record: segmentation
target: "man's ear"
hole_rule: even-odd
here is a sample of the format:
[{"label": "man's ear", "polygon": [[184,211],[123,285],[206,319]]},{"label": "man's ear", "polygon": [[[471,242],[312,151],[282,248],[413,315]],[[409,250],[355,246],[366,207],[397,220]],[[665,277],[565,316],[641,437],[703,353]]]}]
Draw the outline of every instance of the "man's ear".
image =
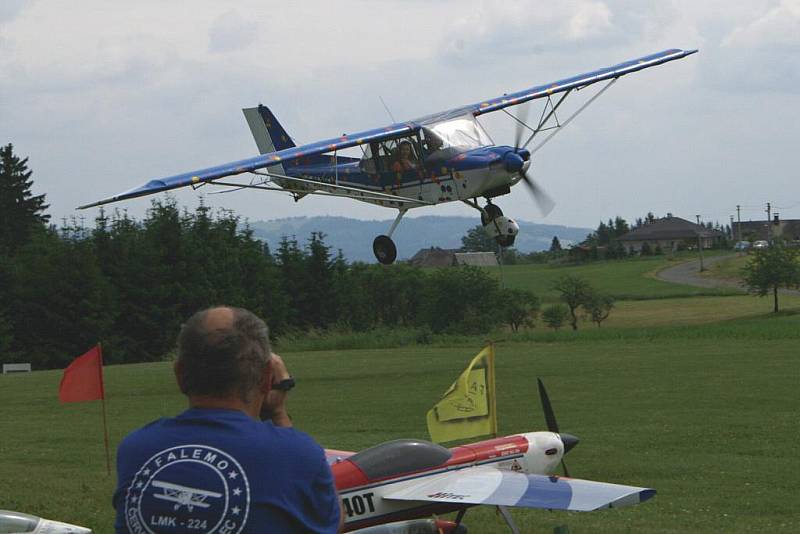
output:
[{"label": "man's ear", "polygon": [[272,370],[272,359],[269,359],[262,372],[261,392],[266,396],[271,390],[272,388],[273,371]]},{"label": "man's ear", "polygon": [[182,382],[183,370],[183,364],[180,360],[176,359],[174,363],[173,368],[176,380],[176,381],[182,393],[184,390]]}]

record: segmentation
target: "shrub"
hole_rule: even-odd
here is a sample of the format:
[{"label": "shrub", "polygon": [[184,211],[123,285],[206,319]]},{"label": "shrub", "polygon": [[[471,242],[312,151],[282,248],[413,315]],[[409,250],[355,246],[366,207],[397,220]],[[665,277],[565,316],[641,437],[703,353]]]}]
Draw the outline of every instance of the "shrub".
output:
[{"label": "shrub", "polygon": [[556,330],[562,327],[565,323],[570,313],[566,306],[559,304],[554,304],[544,309],[542,313],[542,319],[547,326]]}]

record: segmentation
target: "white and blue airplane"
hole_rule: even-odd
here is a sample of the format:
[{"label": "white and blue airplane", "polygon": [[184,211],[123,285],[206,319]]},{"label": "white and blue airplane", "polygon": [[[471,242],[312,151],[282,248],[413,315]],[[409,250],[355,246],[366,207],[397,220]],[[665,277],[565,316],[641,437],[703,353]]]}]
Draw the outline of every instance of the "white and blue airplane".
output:
[{"label": "white and blue airplane", "polygon": [[[297,200],[309,194],[345,197],[399,210],[388,233],[374,238],[373,249],[378,262],[389,264],[396,259],[396,247],[390,236],[410,208],[460,201],[479,211],[484,228],[502,246],[511,246],[520,228],[493,203],[492,199],[510,193],[510,188],[521,181],[526,184],[544,214],[552,210],[553,202],[530,177],[531,156],[620,77],[694,54],[697,50],[669,49],[604,68],[405,122],[297,146],[269,109],[261,105],[243,110],[261,155],[212,167],[152,180],[132,190],[81,206],[82,209],[188,186],[214,185],[237,188],[288,192]],[[527,106],[522,106],[515,119],[517,127],[514,145],[495,145],[478,120],[480,116],[536,100],[547,100],[539,120],[531,125],[527,124]],[[566,120],[559,120],[556,112],[569,95],[599,82],[607,83]],[[342,150],[359,147],[362,153],[361,158],[342,155]],[[478,204],[481,197],[487,199],[484,207]],[[526,148],[535,140],[539,143],[530,149]]]}]

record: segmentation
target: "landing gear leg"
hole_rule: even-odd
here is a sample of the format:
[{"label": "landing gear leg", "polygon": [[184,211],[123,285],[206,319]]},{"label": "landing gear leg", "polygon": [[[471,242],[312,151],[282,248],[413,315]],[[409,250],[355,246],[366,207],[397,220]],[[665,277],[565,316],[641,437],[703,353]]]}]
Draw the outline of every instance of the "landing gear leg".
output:
[{"label": "landing gear leg", "polygon": [[373,251],[377,260],[382,264],[387,265],[391,264],[395,261],[397,254],[397,250],[395,245],[391,238],[391,236],[408,209],[401,209],[391,227],[387,235],[380,235],[376,237],[373,243]]}]

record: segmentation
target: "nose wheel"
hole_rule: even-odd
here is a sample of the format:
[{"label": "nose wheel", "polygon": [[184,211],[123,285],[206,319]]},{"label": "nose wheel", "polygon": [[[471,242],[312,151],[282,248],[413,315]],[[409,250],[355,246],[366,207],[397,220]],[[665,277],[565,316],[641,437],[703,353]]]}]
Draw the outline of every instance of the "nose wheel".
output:
[{"label": "nose wheel", "polygon": [[496,204],[488,203],[481,211],[481,221],[488,234],[494,238],[497,244],[503,247],[509,247],[513,245],[519,229],[518,225],[512,220],[504,216],[502,210]]},{"label": "nose wheel", "polygon": [[481,212],[481,223],[485,226],[491,222],[498,217],[503,216],[503,213],[499,206],[490,203],[485,206]]},{"label": "nose wheel", "polygon": [[381,264],[388,265],[393,263],[397,256],[397,250],[395,244],[389,236],[383,235],[378,235],[373,242],[373,251],[376,258]]}]

